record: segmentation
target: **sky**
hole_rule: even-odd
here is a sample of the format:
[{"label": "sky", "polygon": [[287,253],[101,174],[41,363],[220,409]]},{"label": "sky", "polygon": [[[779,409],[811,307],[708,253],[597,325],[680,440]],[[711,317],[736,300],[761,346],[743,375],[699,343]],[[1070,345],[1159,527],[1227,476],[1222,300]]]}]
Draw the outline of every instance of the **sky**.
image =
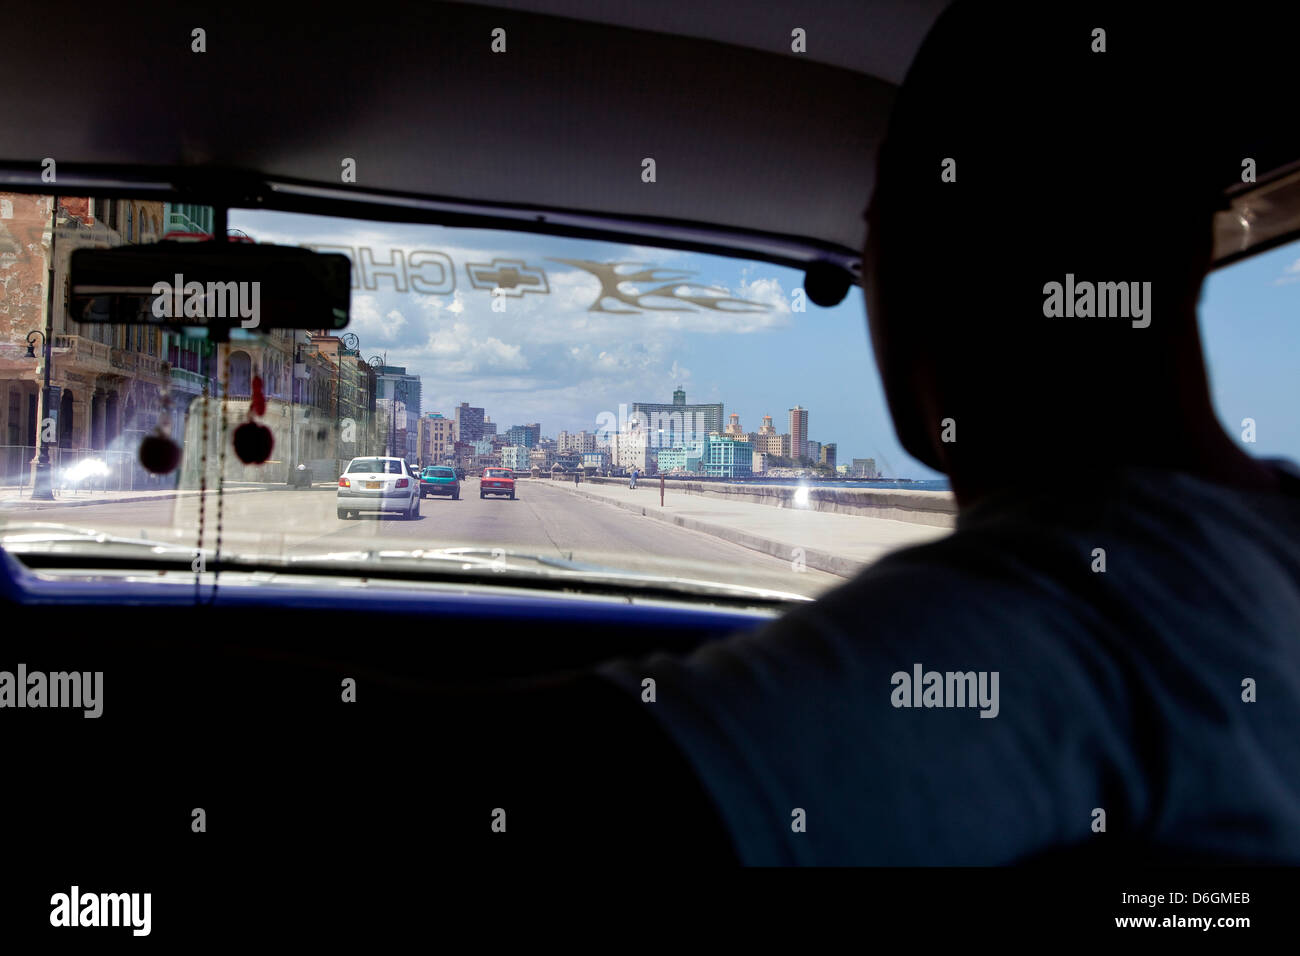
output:
[{"label": "sky", "polygon": [[1202,291],[1200,322],[1215,406],[1219,419],[1229,434],[1241,440],[1243,418],[1255,419],[1255,444],[1244,446],[1256,457],[1284,457],[1300,463],[1300,242],[1294,242],[1211,273]]},{"label": "sky", "polygon": [[[512,424],[539,422],[543,435],[597,428],[601,415],[637,401],[669,403],[678,384],[685,388],[688,402],[723,402],[725,414],[739,413],[743,430],[755,432],[768,413],[780,433],[788,430],[788,409],[797,404],[809,409],[809,438],[837,445],[838,463],[870,457],[887,477],[933,478],[939,475],[903,452],[894,435],[867,335],[862,291],[855,286],[838,307],[794,309],[803,274],[780,266],[676,250],[500,231],[364,222],[279,212],[232,210],[230,226],[245,230],[259,243],[343,247],[355,264],[389,262],[397,249],[407,262],[405,292],[389,276],[359,277],[353,296],[350,330],[359,336],[362,356],[378,355],[422,377],[423,411],[451,415],[460,401],[483,407],[502,432]],[[1201,321],[1217,411],[1230,434],[1240,435],[1242,418],[1255,418],[1257,440],[1250,452],[1300,459],[1296,357],[1300,355],[1300,242],[1212,273],[1202,294]],[[519,261],[540,291],[501,296],[504,311],[493,311],[492,281],[472,278],[469,266],[499,267],[503,259]],[[644,278],[614,286],[616,279],[639,269]],[[614,287],[632,295],[619,300],[600,294]],[[607,271],[605,282],[593,271],[608,263],[625,264]],[[645,297],[651,289],[667,290],[667,296]],[[586,268],[555,259],[589,262]],[[418,289],[410,275],[425,278]]]}]

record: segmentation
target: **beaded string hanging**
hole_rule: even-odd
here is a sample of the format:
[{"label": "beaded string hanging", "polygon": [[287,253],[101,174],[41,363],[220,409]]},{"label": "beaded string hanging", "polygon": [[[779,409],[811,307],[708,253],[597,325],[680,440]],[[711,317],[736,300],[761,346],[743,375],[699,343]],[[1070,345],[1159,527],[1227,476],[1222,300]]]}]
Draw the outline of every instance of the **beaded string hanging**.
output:
[{"label": "beaded string hanging", "polygon": [[205,509],[209,432],[211,409],[208,382],[205,378],[202,395],[203,405],[201,447],[199,473],[198,526],[198,539],[196,544],[195,577],[195,602],[199,604],[201,577],[203,568],[201,560],[205,525]]}]

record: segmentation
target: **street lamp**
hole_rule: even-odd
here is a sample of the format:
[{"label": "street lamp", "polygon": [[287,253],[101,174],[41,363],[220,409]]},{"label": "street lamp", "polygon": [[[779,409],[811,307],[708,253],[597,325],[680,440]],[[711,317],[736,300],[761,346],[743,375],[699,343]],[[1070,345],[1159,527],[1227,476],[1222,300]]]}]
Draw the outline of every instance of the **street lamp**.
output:
[{"label": "street lamp", "polygon": [[[376,394],[378,391],[378,376],[383,373],[380,372],[386,365],[386,353],[383,357],[376,355],[371,357],[367,363],[376,375]],[[389,411],[390,427],[389,431],[390,435],[395,427],[395,408],[393,404],[395,401],[395,394],[390,400]],[[386,457],[389,452],[388,442],[391,440],[386,435]]]},{"label": "street lamp", "polygon": [[[38,421],[37,434],[33,437],[37,445],[37,453],[32,462],[34,466],[32,499],[54,501],[51,479],[51,465],[49,456],[48,443],[42,440],[43,429]],[[47,315],[47,330],[43,332],[39,330],[30,331],[26,337],[28,358],[35,358],[34,338],[38,336],[43,340],[44,360],[44,382],[42,404],[46,419],[54,418],[51,412],[52,393],[50,379],[51,351],[49,333],[49,320]]]},{"label": "street lamp", "polygon": [[[293,484],[296,479],[296,469],[299,464],[300,453],[295,418],[295,406],[299,398],[298,375],[302,345],[296,330],[293,335],[293,350],[291,362],[290,391],[288,413],[289,420],[290,458],[287,469],[286,483]],[[311,344],[311,334],[308,330],[305,334],[308,346]]]}]

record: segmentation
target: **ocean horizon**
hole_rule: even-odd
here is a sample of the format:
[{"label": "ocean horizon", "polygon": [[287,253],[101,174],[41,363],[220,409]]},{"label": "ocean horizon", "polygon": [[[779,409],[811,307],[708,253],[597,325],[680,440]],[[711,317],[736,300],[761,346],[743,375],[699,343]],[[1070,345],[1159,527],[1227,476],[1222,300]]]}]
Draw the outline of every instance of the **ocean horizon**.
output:
[{"label": "ocean horizon", "polygon": [[[948,478],[932,479],[877,479],[873,480],[857,479],[828,480],[822,479],[753,477],[746,479],[741,478],[727,479],[702,479],[722,483],[766,485],[797,486],[801,485],[814,488],[859,488],[898,489],[924,491],[950,492],[951,488]],[[671,480],[702,480],[697,478],[670,479]]]}]

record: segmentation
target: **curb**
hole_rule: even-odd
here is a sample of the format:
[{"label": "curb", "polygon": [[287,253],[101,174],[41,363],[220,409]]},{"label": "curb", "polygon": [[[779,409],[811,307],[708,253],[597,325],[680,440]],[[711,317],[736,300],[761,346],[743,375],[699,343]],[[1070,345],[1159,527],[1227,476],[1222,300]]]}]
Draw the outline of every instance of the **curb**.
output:
[{"label": "curb", "polygon": [[[29,498],[19,499],[13,504],[0,499],[0,511],[27,511],[59,509],[71,507],[152,502],[197,497],[199,493],[196,489],[179,492],[168,492],[129,498],[78,499],[70,500],[58,500],[51,502],[36,502]],[[263,491],[286,490],[297,490],[289,487],[282,489],[273,488],[240,488],[223,490],[223,494],[227,495]],[[214,488],[206,493],[212,495],[216,493]]]},{"label": "curb", "polygon": [[[553,485],[557,489],[687,529],[711,535],[782,560],[792,560],[794,547],[788,543],[688,517],[664,512],[654,508],[621,501],[569,487]],[[807,567],[847,578],[853,577],[869,566],[868,562],[857,561],[816,549],[805,549],[804,562]]]}]

